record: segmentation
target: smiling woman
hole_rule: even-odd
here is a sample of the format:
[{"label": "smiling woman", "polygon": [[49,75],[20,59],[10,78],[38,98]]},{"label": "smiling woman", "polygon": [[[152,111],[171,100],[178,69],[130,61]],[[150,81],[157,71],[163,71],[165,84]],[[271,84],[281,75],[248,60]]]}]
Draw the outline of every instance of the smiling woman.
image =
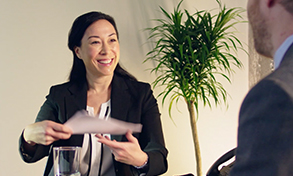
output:
[{"label": "smiling woman", "polygon": [[[118,39],[118,33],[114,19],[110,16],[100,12],[89,12],[77,18],[74,23],[69,34],[68,45],[73,54],[73,64],[68,82],[50,87],[50,92],[40,110],[37,116],[35,123],[29,125],[24,129],[20,139],[20,152],[22,157],[25,162],[35,162],[46,156],[49,156],[44,175],[54,175],[53,166],[52,149],[56,146],[81,146],[80,174],[84,176],[88,175],[92,176],[103,175],[111,176],[116,175],[127,176],[144,174],[149,175],[158,175],[167,171],[167,162],[166,158],[168,152],[165,146],[163,134],[161,125],[160,114],[157,103],[149,84],[137,81],[133,76],[119,66],[120,51]],[[140,123],[143,125],[142,132],[138,134],[133,134],[129,130],[125,135],[97,134],[72,135],[72,131],[63,124],[78,111],[83,109],[95,118],[113,118],[134,123]]]},{"label": "smiling woman", "polygon": [[119,61],[120,55],[120,49],[117,35],[115,29],[111,23],[106,20],[98,20],[88,27],[81,41],[82,45],[79,47],[75,47],[75,53],[77,54],[78,58],[82,59],[87,69],[87,79],[94,79],[98,76],[108,76],[112,77],[115,68]]}]

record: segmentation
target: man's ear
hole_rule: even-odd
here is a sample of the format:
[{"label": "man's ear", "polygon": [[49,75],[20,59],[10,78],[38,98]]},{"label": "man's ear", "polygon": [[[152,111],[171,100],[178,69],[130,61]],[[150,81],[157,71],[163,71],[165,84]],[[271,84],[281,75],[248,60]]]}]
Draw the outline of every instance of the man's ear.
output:
[{"label": "man's ear", "polygon": [[81,59],[80,52],[80,47],[77,47],[77,45],[74,49],[75,53],[79,59]]},{"label": "man's ear", "polygon": [[272,7],[277,4],[280,0],[266,0],[266,3],[267,7],[271,8]]}]

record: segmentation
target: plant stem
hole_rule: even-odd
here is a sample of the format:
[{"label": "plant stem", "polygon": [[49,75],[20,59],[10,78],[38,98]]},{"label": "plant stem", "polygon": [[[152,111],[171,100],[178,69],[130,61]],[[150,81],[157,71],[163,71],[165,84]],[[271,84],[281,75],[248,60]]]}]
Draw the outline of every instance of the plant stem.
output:
[{"label": "plant stem", "polygon": [[198,136],[197,129],[197,122],[195,117],[196,117],[193,103],[189,103],[187,102],[188,109],[190,116],[190,122],[192,130],[192,134],[194,143],[195,154],[196,158],[197,172],[197,176],[202,176],[202,167],[201,154],[200,149]]}]

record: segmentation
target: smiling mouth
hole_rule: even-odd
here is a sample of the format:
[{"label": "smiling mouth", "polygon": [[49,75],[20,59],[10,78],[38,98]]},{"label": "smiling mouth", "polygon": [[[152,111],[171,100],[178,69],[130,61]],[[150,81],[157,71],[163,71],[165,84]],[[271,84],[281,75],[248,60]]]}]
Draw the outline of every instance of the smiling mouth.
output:
[{"label": "smiling mouth", "polygon": [[113,59],[101,59],[103,60],[98,60],[99,63],[103,64],[107,64],[111,63]]}]

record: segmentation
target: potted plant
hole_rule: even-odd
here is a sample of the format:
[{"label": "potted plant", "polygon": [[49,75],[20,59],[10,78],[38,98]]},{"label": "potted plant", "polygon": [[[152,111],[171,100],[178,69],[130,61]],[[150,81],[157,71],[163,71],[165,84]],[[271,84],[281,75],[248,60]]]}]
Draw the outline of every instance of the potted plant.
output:
[{"label": "potted plant", "polygon": [[162,96],[162,105],[168,96],[170,98],[169,109],[169,115],[171,118],[171,109],[174,102],[178,102],[182,97],[185,101],[189,112],[195,151],[197,167],[197,175],[202,176],[201,157],[197,129],[197,120],[199,112],[199,103],[202,102],[204,106],[211,106],[211,99],[217,105],[221,103],[227,104],[227,98],[228,94],[221,83],[217,79],[218,75],[223,77],[230,83],[230,76],[233,72],[233,68],[241,67],[242,63],[237,59],[236,54],[239,49],[244,50],[241,42],[236,36],[234,26],[239,23],[244,22],[240,14],[245,11],[241,8],[227,8],[221,4],[220,0],[216,0],[219,6],[219,12],[214,15],[211,14],[212,11],[204,10],[195,12],[194,14],[190,14],[187,10],[181,11],[179,8],[183,0],[181,0],[175,9],[173,13],[169,13],[161,7],[160,8],[166,19],[154,19],[159,23],[155,27],[146,29],[151,33],[149,39],[155,43],[153,49],[148,53],[145,62],[150,60],[155,62],[155,66],[150,70],[159,76],[153,82],[154,88],[158,86],[164,86],[164,90],[157,96]]}]

